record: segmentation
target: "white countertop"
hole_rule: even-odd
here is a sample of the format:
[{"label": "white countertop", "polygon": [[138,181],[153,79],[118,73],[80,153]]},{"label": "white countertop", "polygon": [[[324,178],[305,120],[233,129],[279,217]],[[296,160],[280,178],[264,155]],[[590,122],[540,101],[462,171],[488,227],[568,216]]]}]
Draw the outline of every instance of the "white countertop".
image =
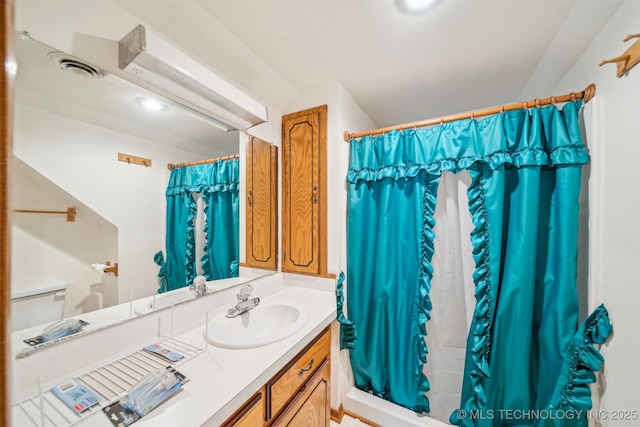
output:
[{"label": "white countertop", "polygon": [[[304,304],[308,310],[308,319],[302,328],[292,335],[280,341],[260,347],[244,349],[223,349],[204,342],[204,325],[193,328],[172,338],[203,349],[201,353],[178,366],[178,370],[190,379],[177,393],[147,415],[136,422],[134,426],[218,426],[231,415],[261,387],[334,320],[336,314],[335,293],[296,286],[282,285],[275,292],[264,295],[263,302],[275,299],[285,299]],[[77,425],[96,427],[113,427],[108,419],[100,412],[88,417]],[[142,342],[135,348],[130,348],[131,352],[139,351],[143,346],[160,340],[156,337],[151,337],[149,341]],[[210,319],[228,307],[218,308],[210,313]]]},{"label": "white countertop", "polygon": [[[231,415],[262,386],[281,369],[315,337],[336,318],[335,296],[330,293],[294,287],[288,287],[266,298],[282,298],[306,304],[309,311],[309,319],[301,330],[284,340],[258,348],[242,349],[224,349],[209,345],[206,351],[181,366],[177,369],[191,379],[176,396],[137,422],[136,426],[173,426],[184,425],[197,426],[201,425],[218,426]],[[203,327],[177,338],[194,345],[203,344]]]}]

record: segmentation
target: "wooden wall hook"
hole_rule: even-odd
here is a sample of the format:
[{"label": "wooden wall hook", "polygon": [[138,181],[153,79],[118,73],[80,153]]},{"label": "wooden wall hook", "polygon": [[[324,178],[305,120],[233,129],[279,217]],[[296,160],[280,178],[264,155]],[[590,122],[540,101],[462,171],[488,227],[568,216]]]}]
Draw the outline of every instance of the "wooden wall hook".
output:
[{"label": "wooden wall hook", "polygon": [[618,57],[617,57],[607,60],[602,60],[599,62],[599,66],[602,66],[606,64],[612,63],[625,62],[629,61],[630,57],[630,55],[623,55]]},{"label": "wooden wall hook", "polygon": [[104,273],[113,273],[117,278],[118,274],[118,263],[116,263],[112,266],[110,262],[108,261],[107,260],[106,264],[108,267],[104,269]]},{"label": "wooden wall hook", "polygon": [[118,160],[129,164],[133,164],[142,165],[147,167],[151,167],[152,165],[152,160],[150,159],[145,158],[137,156],[127,154],[123,153],[118,153]]},{"label": "wooden wall hook", "polygon": [[636,34],[632,34],[628,35],[623,38],[623,41],[626,42],[634,38],[640,38],[640,33]]},{"label": "wooden wall hook", "polygon": [[[617,63],[617,77],[621,77],[627,73],[636,65],[640,62],[640,40],[636,40],[622,55],[608,60],[603,60],[599,62],[599,66],[611,63]],[[636,34],[631,34],[624,37],[623,41],[628,41],[635,38],[640,38],[640,33]]]}]

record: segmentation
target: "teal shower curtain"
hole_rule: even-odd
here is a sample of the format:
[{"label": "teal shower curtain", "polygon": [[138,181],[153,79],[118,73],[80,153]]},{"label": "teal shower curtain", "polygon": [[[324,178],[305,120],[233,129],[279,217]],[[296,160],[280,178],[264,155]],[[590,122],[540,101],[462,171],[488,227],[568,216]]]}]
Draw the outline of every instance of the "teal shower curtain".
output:
[{"label": "teal shower curtain", "polygon": [[166,193],[167,201],[166,246],[167,257],[164,267],[166,275],[166,289],[159,288],[159,292],[188,286],[196,276],[197,268],[195,256],[195,243],[194,222],[197,212],[197,206],[194,194],[201,193],[205,202],[205,229],[206,241],[202,263],[204,274],[208,280],[237,276],[237,265],[239,258],[239,207],[238,196],[239,174],[239,158],[172,169]]},{"label": "teal shower curtain", "polygon": [[[443,171],[459,172],[466,169],[473,180],[468,190],[469,206],[475,228],[471,235],[476,265],[474,276],[476,305],[468,339],[461,407],[451,415],[451,423],[463,426],[586,426],[586,411],[590,406],[588,383],[593,381],[603,359],[592,344],[601,344],[611,331],[605,307],[601,306],[579,326],[576,281],[578,206],[581,166],[588,161],[587,151],[581,140],[578,123],[581,101],[566,103],[562,110],[553,105],[501,113],[482,120],[462,120],[427,129],[396,131],[352,141],[348,177],[348,220],[347,255],[348,317],[355,325],[357,342],[342,345],[352,348],[351,359],[356,386],[418,412],[427,412],[429,383],[422,370],[428,354],[423,338],[428,331],[431,303],[428,297],[432,267],[434,211],[438,179]],[[525,413],[527,418],[513,416]]]},{"label": "teal shower curtain", "polygon": [[431,272],[430,260],[433,252],[432,217],[435,206],[435,191],[438,177],[421,172],[415,178],[396,180],[363,181],[349,188],[348,242],[348,285],[348,307],[350,320],[356,324],[357,344],[352,352],[352,364],[358,387],[419,412],[429,412],[428,401],[424,394],[429,388],[429,384],[421,368],[426,361],[425,326],[431,307],[428,295]]}]

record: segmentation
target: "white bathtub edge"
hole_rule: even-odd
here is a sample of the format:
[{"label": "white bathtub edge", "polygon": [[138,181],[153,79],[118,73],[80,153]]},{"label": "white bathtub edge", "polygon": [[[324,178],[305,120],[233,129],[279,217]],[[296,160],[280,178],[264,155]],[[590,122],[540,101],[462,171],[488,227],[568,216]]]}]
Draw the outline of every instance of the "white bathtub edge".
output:
[{"label": "white bathtub edge", "polygon": [[352,413],[362,416],[368,420],[385,427],[397,426],[400,425],[408,427],[447,427],[451,424],[446,424],[426,416],[421,416],[407,409],[352,387],[344,398],[342,404],[344,409]]}]

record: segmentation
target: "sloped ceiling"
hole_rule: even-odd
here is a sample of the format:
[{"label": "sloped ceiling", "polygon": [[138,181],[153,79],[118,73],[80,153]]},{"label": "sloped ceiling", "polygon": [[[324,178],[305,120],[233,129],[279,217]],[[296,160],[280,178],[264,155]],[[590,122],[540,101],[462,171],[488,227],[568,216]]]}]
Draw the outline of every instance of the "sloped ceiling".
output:
[{"label": "sloped ceiling", "polygon": [[[284,112],[296,94],[338,80],[378,126],[389,126],[489,106],[548,96],[620,4],[622,0],[444,0],[433,10],[417,15],[404,14],[393,0],[184,0],[164,1],[122,0],[117,3],[145,21],[202,60],[214,63],[216,68]],[[211,52],[221,52],[218,40],[224,40],[235,53],[225,52],[234,59],[221,64]],[[269,87],[255,87],[257,72],[270,74],[273,82]]]}]

